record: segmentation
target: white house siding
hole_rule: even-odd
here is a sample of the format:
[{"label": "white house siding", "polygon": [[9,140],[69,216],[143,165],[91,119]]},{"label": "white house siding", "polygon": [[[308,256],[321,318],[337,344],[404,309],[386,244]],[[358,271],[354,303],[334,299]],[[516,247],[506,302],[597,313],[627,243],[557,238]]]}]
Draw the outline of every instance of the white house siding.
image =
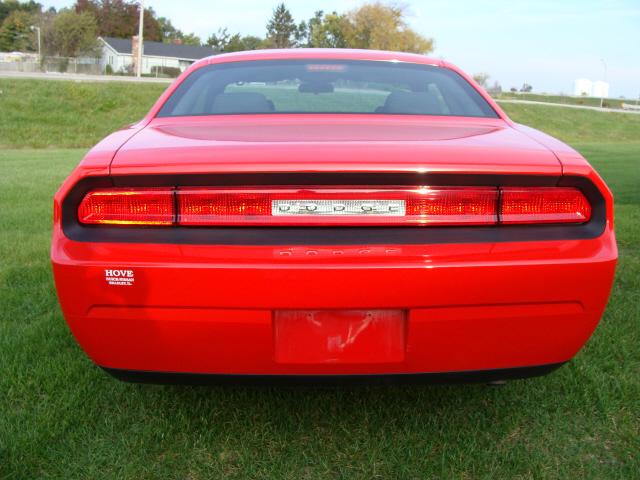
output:
[{"label": "white house siding", "polygon": [[148,74],[152,73],[152,67],[162,67],[181,68],[181,71],[184,70],[181,66],[180,60],[176,58],[158,57],[147,56],[143,55],[142,69],[143,73]]},{"label": "white house siding", "polygon": [[102,70],[105,71],[108,64],[111,66],[113,72],[125,71],[127,66],[132,64],[132,56],[129,54],[123,54],[116,52],[112,49],[106,45],[103,45],[102,52],[101,62]]},{"label": "white house siding", "polygon": [[[111,65],[113,72],[118,72],[125,71],[133,66],[133,58],[131,54],[125,54],[116,52],[111,48],[105,44],[102,49],[102,58],[101,60],[102,70],[105,71],[107,65]],[[152,74],[152,68],[156,66],[161,67],[167,67],[178,68],[183,71],[194,62],[194,60],[152,56],[148,56],[143,53],[142,64],[142,74]]]}]

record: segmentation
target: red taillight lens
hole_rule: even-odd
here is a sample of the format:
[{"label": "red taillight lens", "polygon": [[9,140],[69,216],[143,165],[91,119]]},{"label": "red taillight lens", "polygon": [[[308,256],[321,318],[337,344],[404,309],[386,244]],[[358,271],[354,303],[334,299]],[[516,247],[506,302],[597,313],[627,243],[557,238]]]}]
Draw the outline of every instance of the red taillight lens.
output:
[{"label": "red taillight lens", "polygon": [[572,188],[557,187],[539,188],[501,188],[500,224],[555,223],[585,223],[591,218],[591,207],[588,201],[578,189]]},{"label": "red taillight lens", "polygon": [[591,205],[578,189],[559,187],[498,188],[494,187],[340,187],[307,187],[223,188],[185,187],[181,188],[156,188],[102,189],[89,192],[78,207],[78,220],[84,224],[136,225],[165,226],[175,225],[188,226],[416,226],[439,225],[483,225],[551,223],[584,223],[591,218]]},{"label": "red taillight lens", "polygon": [[140,225],[170,225],[174,223],[175,214],[174,201],[174,193],[172,189],[102,189],[89,192],[82,201],[78,209],[78,217],[80,222],[84,224]]},{"label": "red taillight lens", "polygon": [[269,225],[276,226],[295,225],[318,226],[347,225],[371,226],[380,225],[436,225],[497,224],[497,189],[492,187],[464,188],[322,188],[221,189],[211,188],[178,190],[178,225]]},{"label": "red taillight lens", "polygon": [[245,224],[259,224],[268,223],[271,215],[271,200],[268,194],[259,191],[249,190],[199,189],[185,189],[178,191],[178,223],[182,225],[222,225]]},{"label": "red taillight lens", "polygon": [[407,201],[407,215],[413,218],[418,224],[442,225],[451,224],[457,225],[466,224],[497,224],[497,210],[498,188],[486,188],[480,187],[474,188],[460,187],[458,188],[425,188],[412,192]]}]

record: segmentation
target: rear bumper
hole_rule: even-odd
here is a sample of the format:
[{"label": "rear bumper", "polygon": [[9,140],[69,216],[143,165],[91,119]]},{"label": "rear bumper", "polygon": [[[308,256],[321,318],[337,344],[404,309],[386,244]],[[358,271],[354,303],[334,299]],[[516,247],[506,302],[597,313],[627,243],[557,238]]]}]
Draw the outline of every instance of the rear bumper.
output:
[{"label": "rear bumper", "polygon": [[[590,337],[605,308],[614,275],[617,254],[614,233],[607,227],[603,236],[587,240],[441,245],[378,245],[370,247],[300,247],[120,244],[75,242],[66,238],[60,229],[54,230],[52,257],[57,289],[65,317],[75,337],[93,361],[120,377],[128,371],[154,373],[283,376],[346,376],[437,374],[465,379],[466,372],[486,372],[479,381],[491,381],[508,369],[556,365],[571,359]],[[365,360],[351,361],[333,357],[315,362],[278,361],[274,336],[274,310],[389,309],[405,311],[402,354],[389,361],[378,359],[376,351],[370,351]],[[104,270],[132,270],[133,282],[109,284]],[[297,347],[301,351],[309,347],[302,343]]]},{"label": "rear bumper", "polygon": [[288,386],[316,386],[414,384],[446,384],[499,382],[545,375],[561,367],[565,363],[547,365],[502,369],[462,372],[395,374],[348,375],[243,375],[179,373],[123,370],[104,368],[106,372],[119,380],[136,383],[196,385],[216,385],[271,386],[275,385]]}]

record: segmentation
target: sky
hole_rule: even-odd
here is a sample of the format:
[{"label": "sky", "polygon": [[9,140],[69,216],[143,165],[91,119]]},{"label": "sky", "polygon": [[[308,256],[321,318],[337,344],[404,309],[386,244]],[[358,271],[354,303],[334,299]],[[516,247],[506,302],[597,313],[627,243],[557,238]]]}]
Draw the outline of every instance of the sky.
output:
[{"label": "sky", "polygon": [[[522,86],[524,82],[531,84],[535,92],[572,94],[574,79],[606,80],[610,85],[610,96],[640,97],[640,0],[403,0],[395,3],[405,6],[409,25],[418,32],[435,40],[435,50],[429,55],[449,61],[471,74],[486,72],[505,89]],[[145,5],[153,8],[158,15],[169,18],[176,27],[186,32],[194,32],[204,40],[220,28],[227,27],[229,32],[264,36],[266,24],[274,7],[280,0],[145,0]],[[316,10],[344,12],[363,4],[363,0],[286,0],[286,4],[297,22],[309,19]],[[44,6],[60,8],[72,5],[74,0],[40,0]]]}]

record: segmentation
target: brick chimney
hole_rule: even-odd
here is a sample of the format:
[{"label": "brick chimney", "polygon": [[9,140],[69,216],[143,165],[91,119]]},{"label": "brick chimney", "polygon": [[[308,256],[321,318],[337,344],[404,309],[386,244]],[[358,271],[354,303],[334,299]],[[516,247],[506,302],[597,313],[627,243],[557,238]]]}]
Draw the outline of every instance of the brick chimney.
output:
[{"label": "brick chimney", "polygon": [[[139,37],[137,35],[132,37],[132,54],[133,64],[132,63],[134,75],[136,71],[137,73],[138,51],[140,47]],[[142,51],[142,54],[144,54],[144,51]]]}]

